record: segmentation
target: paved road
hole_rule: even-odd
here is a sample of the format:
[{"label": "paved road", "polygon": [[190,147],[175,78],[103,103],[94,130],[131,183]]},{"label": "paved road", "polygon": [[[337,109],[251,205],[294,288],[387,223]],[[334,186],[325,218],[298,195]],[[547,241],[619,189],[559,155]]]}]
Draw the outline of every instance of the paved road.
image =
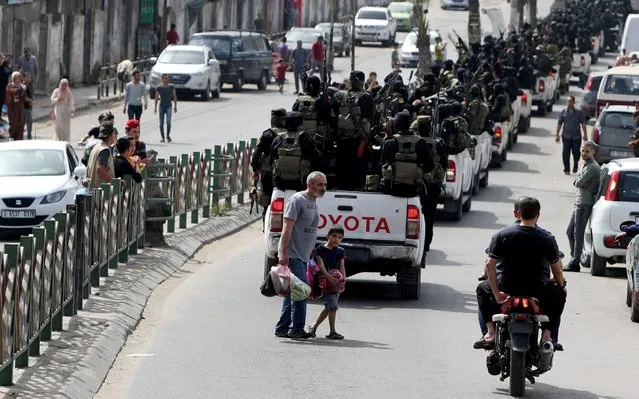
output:
[{"label": "paved road", "polygon": [[[321,338],[304,342],[273,338],[273,327],[278,317],[280,301],[259,296],[257,289],[262,277],[263,245],[260,224],[204,249],[180,276],[167,282],[152,296],[144,320],[133,334],[96,398],[184,398],[321,397],[358,398],[362,397],[415,398],[501,398],[507,391],[508,384],[486,374],[483,352],[471,350],[472,342],[479,337],[474,289],[483,266],[484,250],[493,231],[512,223],[512,200],[522,195],[534,195],[542,201],[542,225],[556,234],[563,252],[568,252],[565,228],[573,203],[572,177],[563,175],[559,147],[550,136],[558,113],[566,104],[563,99],[556,111],[545,118],[535,118],[528,134],[522,136],[502,169],[491,171],[490,186],[473,201],[473,209],[460,224],[438,222],[426,272],[422,274],[423,297],[415,302],[397,300],[397,288],[391,279],[362,274],[348,281],[338,317],[338,329],[348,338],[342,342],[331,342]],[[638,327],[629,321],[625,300],[624,269],[613,269],[607,278],[593,278],[586,272],[568,275],[569,295],[560,336],[567,350],[557,355],[554,369],[529,388],[530,398],[636,398],[633,366],[639,356],[639,346],[634,344]],[[367,58],[358,64],[361,69],[384,71],[389,51],[365,48],[357,52]],[[433,20],[462,31],[464,13],[432,11]],[[309,305],[309,322],[321,311],[320,304]],[[323,326],[318,336],[324,336],[327,326]]]}]

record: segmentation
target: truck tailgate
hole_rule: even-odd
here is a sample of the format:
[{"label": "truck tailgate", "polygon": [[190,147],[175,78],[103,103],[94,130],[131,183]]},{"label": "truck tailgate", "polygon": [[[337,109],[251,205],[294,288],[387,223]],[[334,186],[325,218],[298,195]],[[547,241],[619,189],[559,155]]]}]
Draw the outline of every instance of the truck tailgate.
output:
[{"label": "truck tailgate", "polygon": [[345,229],[345,239],[404,242],[406,235],[406,219],[408,199],[379,193],[340,191],[327,191],[323,198],[318,199],[320,214],[318,237],[324,238],[331,227],[337,223]]}]

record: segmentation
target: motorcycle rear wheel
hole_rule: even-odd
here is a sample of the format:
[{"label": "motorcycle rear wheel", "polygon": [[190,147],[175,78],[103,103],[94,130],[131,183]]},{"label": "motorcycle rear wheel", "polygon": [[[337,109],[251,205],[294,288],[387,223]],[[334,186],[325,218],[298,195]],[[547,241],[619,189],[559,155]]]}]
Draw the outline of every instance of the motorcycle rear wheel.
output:
[{"label": "motorcycle rear wheel", "polygon": [[510,387],[510,395],[513,397],[520,397],[524,396],[525,388],[526,352],[520,352],[511,350],[510,355],[510,375],[509,379]]}]

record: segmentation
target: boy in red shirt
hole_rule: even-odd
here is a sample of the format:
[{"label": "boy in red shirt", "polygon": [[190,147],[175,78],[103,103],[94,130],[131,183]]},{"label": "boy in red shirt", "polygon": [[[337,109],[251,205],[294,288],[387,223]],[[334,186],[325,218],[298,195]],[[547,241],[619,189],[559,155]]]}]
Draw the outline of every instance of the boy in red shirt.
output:
[{"label": "boy in red shirt", "polygon": [[283,88],[285,80],[286,72],[288,68],[288,65],[284,59],[280,59],[280,63],[276,69],[276,72],[277,82],[279,86],[279,92],[283,94]]}]

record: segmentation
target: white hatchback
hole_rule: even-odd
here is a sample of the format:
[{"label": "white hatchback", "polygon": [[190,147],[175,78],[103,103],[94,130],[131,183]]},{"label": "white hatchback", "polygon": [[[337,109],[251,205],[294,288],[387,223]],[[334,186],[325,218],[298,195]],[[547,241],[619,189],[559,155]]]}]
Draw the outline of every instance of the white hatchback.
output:
[{"label": "white hatchback", "polygon": [[639,223],[639,158],[616,159],[601,167],[600,187],[592,213],[586,228],[584,239],[584,246],[581,256],[580,263],[585,267],[590,267],[591,274],[595,276],[601,276],[605,275],[607,264],[623,263],[626,259],[626,249],[628,242],[624,240],[616,242],[615,237],[621,232],[620,225],[624,222]]},{"label": "white hatchback", "polygon": [[77,180],[86,177],[86,168],[80,162],[73,148],[68,143],[60,141],[38,140],[16,141],[0,144],[0,233],[9,231],[26,230],[39,225],[46,219],[51,217],[57,213],[65,211],[68,204],[72,204],[76,193],[81,187]]}]

